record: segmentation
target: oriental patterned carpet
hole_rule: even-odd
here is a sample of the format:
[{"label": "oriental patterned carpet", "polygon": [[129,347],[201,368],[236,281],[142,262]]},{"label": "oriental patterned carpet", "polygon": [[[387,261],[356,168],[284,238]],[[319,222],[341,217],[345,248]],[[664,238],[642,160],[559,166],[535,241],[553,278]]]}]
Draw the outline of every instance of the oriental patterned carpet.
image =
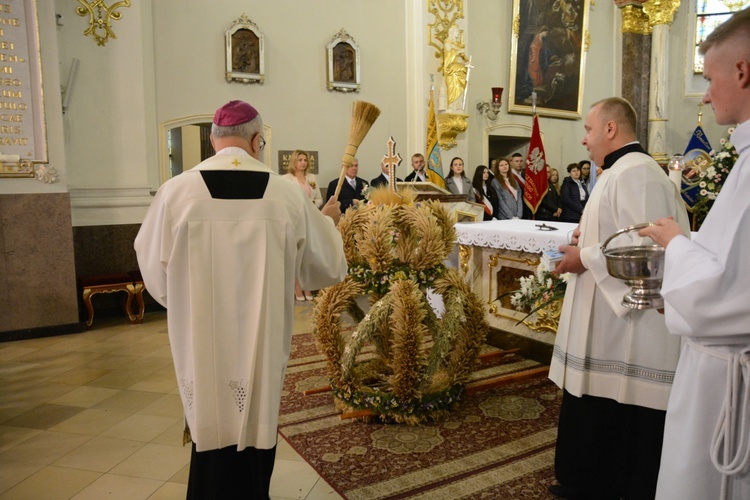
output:
[{"label": "oriental patterned carpet", "polygon": [[[474,498],[503,499],[530,499],[549,498],[546,487],[554,482],[553,462],[561,393],[556,386],[543,376],[465,395],[457,409],[443,421],[416,427],[393,424],[385,425],[340,419],[330,392],[304,396],[302,391],[328,385],[322,356],[318,354],[312,333],[293,336],[292,352],[282,394],[279,431],[295,450],[341,495],[350,499],[412,498],[441,499]],[[479,368],[475,375],[481,379],[492,374],[509,374],[539,367],[539,363],[512,355]]]}]

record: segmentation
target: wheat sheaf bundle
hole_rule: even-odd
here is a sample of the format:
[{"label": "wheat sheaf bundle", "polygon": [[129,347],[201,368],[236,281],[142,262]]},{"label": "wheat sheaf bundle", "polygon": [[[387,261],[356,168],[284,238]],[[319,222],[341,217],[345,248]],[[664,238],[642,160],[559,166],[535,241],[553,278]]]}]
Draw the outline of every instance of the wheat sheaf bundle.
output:
[{"label": "wheat sheaf bundle", "polygon": [[358,148],[364,138],[380,114],[380,109],[373,104],[363,101],[357,101],[353,104],[348,143],[342,159],[342,168],[336,189],[334,195],[334,199],[337,200],[345,177],[346,171],[351,165]]}]

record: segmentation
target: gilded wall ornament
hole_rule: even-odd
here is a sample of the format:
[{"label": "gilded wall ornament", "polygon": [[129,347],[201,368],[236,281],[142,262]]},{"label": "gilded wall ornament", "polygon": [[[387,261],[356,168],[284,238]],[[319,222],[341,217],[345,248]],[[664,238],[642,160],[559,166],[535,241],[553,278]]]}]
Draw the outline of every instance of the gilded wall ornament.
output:
[{"label": "gilded wall ornament", "polygon": [[84,33],[85,36],[92,35],[99,46],[104,46],[110,37],[117,38],[111,28],[111,20],[121,20],[122,14],[118,9],[130,6],[130,0],[124,0],[116,2],[108,7],[104,0],[77,0],[81,6],[76,8],[77,14],[82,17],[89,16],[89,27]]},{"label": "gilded wall ornament", "polygon": [[666,24],[671,25],[673,21],[675,12],[676,12],[680,5],[680,0],[649,0],[643,4],[643,11],[649,16],[649,23],[652,28],[657,25]]},{"label": "gilded wall ornament", "polygon": [[644,12],[642,7],[633,5],[627,5],[621,8],[622,20],[622,33],[630,33],[642,35],[646,35],[651,34],[652,30],[649,20],[649,16]]},{"label": "gilded wall ornament", "polygon": [[457,145],[456,140],[457,134],[466,130],[468,126],[468,115],[464,114],[450,113],[442,113],[437,116],[438,126],[438,142],[442,150],[449,150]]},{"label": "gilded wall ornament", "polygon": [[443,46],[444,42],[448,36],[451,26],[456,25],[458,20],[464,18],[463,0],[429,0],[428,5],[428,13],[435,15],[434,23],[428,25],[428,45],[435,48],[434,58],[441,60],[438,70],[442,72],[443,62]]}]

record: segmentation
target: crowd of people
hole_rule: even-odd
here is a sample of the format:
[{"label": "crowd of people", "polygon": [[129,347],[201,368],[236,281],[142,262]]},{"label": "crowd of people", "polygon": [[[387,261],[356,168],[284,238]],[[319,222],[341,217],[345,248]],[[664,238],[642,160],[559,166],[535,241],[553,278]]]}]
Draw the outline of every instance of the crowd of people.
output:
[{"label": "crowd of people", "polygon": [[[750,203],[744,194],[750,189],[750,11],[740,11],[713,32],[699,47],[705,57],[704,76],[710,83],[702,102],[712,105],[719,124],[739,124],[730,138],[740,155],[700,232],[691,238],[681,193],[637,141],[635,111],[625,99],[614,97],[595,102],[586,115],[583,142],[592,160],[567,165],[568,174],[558,192],[559,171],[548,168],[549,184],[538,216],[579,223],[554,273],[570,273],[550,366],[550,379],[563,390],[555,455],[556,482],[548,488],[556,499],[750,499],[750,277],[746,251],[750,248]],[[358,160],[349,165],[338,201],[333,196],[339,179],[328,184],[328,202],[322,200],[305,151],[293,152],[286,175],[280,177],[258,159],[265,145],[261,115],[248,103],[233,100],[216,111],[210,136],[216,155],[161,185],[134,242],[139,265],[150,295],[168,309],[168,332],[186,423],[193,443],[188,484],[188,498],[267,498],[275,459],[280,399],[294,320],[294,294],[300,301],[308,292],[341,282],[348,273],[342,238],[336,227],[343,211],[362,202],[369,184],[358,176]],[[620,302],[627,287],[609,275],[600,242],[621,228],[646,221],[656,222],[638,233],[665,247],[664,310],[626,308]],[[524,218],[524,156],[516,154],[476,167],[470,182],[462,158],[453,158],[446,184],[449,190],[485,207],[485,219]],[[423,154],[414,154],[406,181],[428,181]],[[389,183],[389,170],[381,165],[383,172],[371,184]]]},{"label": "crowd of people", "polygon": [[[484,205],[484,220],[534,219],[544,221],[578,223],[596,178],[590,176],[591,161],[585,160],[567,166],[568,175],[561,180],[558,170],[547,165],[548,187],[536,212],[532,213],[524,201],[525,173],[525,157],[519,153],[514,153],[510,158],[502,157],[489,160],[490,166],[478,165],[471,176],[467,175],[463,158],[455,157],[451,160],[444,180],[446,189],[453,194],[466,196],[466,201]],[[359,176],[359,160],[355,158],[347,170],[338,198],[342,215],[349,207],[356,206],[364,200],[368,189],[388,185],[390,181],[388,165],[381,162],[379,175],[368,182]],[[298,185],[319,209],[323,205],[323,200],[315,175],[309,173],[308,155],[305,151],[297,150],[292,153],[284,178]],[[395,182],[429,182],[424,155],[417,153],[411,157],[411,170],[403,180],[397,176]],[[328,185],[325,199],[331,199],[338,184],[338,179],[332,179]],[[296,297],[298,301],[312,300],[310,293],[296,288]]]}]

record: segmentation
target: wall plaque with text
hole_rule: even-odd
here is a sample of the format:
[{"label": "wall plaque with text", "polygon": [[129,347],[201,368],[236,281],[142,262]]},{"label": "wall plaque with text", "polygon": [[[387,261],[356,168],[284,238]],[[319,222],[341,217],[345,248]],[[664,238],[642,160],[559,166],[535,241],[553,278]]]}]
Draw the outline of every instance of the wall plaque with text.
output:
[{"label": "wall plaque with text", "polygon": [[0,177],[34,177],[34,163],[44,163],[48,162],[47,153],[46,126],[42,86],[42,75],[36,2],[32,0],[6,0],[0,2]]},{"label": "wall plaque with text", "polygon": [[[293,150],[278,150],[278,173],[283,175],[287,173],[288,166]],[[308,173],[314,174],[318,175],[318,151],[305,151],[308,155]]]}]

